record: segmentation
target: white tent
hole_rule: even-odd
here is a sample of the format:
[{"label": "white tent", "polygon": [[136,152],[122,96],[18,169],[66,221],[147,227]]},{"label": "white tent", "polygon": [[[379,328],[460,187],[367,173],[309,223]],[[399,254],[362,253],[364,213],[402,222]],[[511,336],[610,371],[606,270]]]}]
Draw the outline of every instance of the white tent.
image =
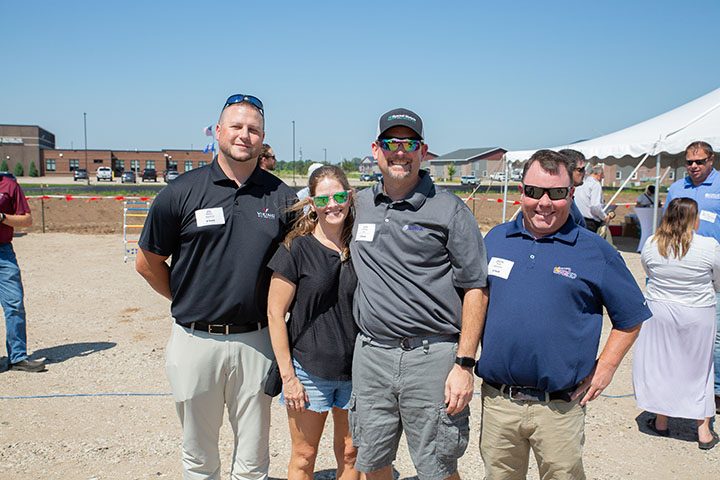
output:
[{"label": "white tent", "polygon": [[[602,160],[612,158],[623,161],[628,161],[642,157],[632,173],[637,171],[644,161],[650,156],[655,156],[657,165],[656,198],[659,191],[660,163],[662,155],[671,156],[681,154],[691,142],[701,140],[708,142],[716,151],[720,145],[720,87],[710,93],[674,109],[645,121],[615,132],[592,139],[572,144],[550,147],[554,151],[566,148],[571,148],[582,152],[589,160],[594,159]],[[536,150],[508,151],[505,155],[506,165],[527,160]],[[620,190],[624,187],[633,175],[628,175]]]}]

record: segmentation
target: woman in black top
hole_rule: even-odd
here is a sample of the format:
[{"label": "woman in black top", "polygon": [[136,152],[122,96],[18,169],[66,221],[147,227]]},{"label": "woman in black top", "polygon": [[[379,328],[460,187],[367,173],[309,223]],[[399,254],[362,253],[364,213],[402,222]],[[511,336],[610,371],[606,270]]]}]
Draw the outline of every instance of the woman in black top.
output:
[{"label": "woman in black top", "polygon": [[[283,382],[283,393],[280,400],[287,408],[292,445],[292,452],[288,470],[288,480],[312,479],[318,446],[328,412],[332,409],[334,428],[334,450],[338,465],[337,478],[344,480],[359,479],[359,474],[354,467],[356,453],[349,431],[348,412],[351,390],[351,374],[352,356],[357,330],[352,313],[352,299],[357,281],[348,255],[353,221],[351,188],[343,171],[335,166],[323,166],[312,173],[309,179],[310,196],[292,207],[299,213],[307,206],[306,213],[300,216],[268,265],[273,271],[268,300],[269,329],[273,347]],[[288,310],[291,314],[287,327],[285,320]]]}]

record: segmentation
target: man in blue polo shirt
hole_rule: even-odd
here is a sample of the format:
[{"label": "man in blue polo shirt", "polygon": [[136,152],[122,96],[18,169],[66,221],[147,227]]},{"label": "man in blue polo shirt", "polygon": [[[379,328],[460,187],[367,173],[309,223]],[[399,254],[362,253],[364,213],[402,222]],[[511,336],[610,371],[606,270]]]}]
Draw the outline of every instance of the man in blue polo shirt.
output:
[{"label": "man in blue polo shirt", "polygon": [[[685,153],[686,161],[687,176],[675,182],[670,186],[665,204],[667,206],[673,198],[691,198],[697,201],[700,219],[698,234],[714,238],[720,243],[720,174],[712,167],[715,156],[711,145],[703,141],[696,141],[687,146]],[[715,373],[715,398],[716,412],[720,414],[720,294],[718,294],[718,303],[716,310],[717,331],[715,339],[714,365]]]},{"label": "man in blue polo shirt", "polygon": [[[531,447],[537,459],[541,478],[585,478],[582,460],[585,406],[609,385],[618,366],[638,335],[642,322],[651,316],[640,290],[618,252],[599,236],[578,226],[569,216],[573,188],[571,167],[566,156],[549,150],[540,150],[531,157],[523,170],[521,213],[516,220],[494,227],[486,237],[489,298],[482,342],[482,349],[476,372],[483,379],[480,448],[488,479],[525,478]],[[602,329],[603,307],[607,308],[612,324],[612,330],[600,356],[596,359]]]}]

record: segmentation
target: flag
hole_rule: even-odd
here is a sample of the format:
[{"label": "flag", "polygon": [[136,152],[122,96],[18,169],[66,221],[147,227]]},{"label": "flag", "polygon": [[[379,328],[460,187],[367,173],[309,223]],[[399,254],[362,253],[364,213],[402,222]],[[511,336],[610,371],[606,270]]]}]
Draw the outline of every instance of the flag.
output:
[{"label": "flag", "polygon": [[213,129],[212,125],[208,126],[204,129],[204,134],[207,136],[213,136]]},{"label": "flag", "polygon": [[203,150],[203,153],[215,152],[215,147],[214,143],[210,143],[206,145]]}]

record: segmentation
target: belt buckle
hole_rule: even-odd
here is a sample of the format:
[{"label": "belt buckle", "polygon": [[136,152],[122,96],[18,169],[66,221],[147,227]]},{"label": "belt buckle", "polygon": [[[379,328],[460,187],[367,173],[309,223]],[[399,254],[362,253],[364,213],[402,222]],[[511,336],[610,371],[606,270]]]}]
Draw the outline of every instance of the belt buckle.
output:
[{"label": "belt buckle", "polygon": [[209,324],[208,327],[208,334],[215,335],[227,335],[228,331],[228,325]]},{"label": "belt buckle", "polygon": [[408,337],[403,337],[400,341],[400,346],[402,350],[407,351],[408,351],[412,350],[412,348],[409,342],[410,342],[410,338]]},{"label": "belt buckle", "polygon": [[528,391],[531,390],[535,390],[524,387],[514,386],[507,386],[506,390],[509,397],[514,400],[523,401],[547,401],[548,394],[543,391],[544,395],[540,396],[540,394],[533,394]]}]

